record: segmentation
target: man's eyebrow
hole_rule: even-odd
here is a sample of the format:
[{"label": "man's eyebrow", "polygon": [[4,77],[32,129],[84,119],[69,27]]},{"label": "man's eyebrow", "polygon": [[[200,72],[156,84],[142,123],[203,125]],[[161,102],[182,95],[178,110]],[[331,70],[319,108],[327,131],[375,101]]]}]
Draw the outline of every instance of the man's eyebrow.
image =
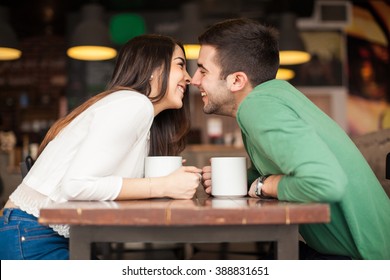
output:
[{"label": "man's eyebrow", "polygon": [[199,63],[197,63],[197,66],[200,68],[205,69],[203,70],[208,71],[207,68],[204,67],[203,64]]}]

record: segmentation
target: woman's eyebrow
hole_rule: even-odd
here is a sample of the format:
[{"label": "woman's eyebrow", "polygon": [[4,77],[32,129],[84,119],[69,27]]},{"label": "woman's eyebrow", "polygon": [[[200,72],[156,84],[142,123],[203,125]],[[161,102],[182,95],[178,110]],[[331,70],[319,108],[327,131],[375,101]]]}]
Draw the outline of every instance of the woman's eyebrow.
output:
[{"label": "woman's eyebrow", "polygon": [[185,63],[185,59],[184,58],[179,56],[179,57],[174,58],[175,60],[178,59],[182,61],[184,63]]},{"label": "woman's eyebrow", "polygon": [[173,59],[176,60],[181,60],[181,62],[185,65],[186,64],[186,60],[182,57],[177,57]]}]

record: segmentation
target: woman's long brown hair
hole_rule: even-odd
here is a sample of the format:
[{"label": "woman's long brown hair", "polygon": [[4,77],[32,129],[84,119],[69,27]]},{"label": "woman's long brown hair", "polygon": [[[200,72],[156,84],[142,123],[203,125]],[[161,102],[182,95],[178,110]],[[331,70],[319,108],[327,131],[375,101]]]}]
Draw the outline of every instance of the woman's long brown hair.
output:
[{"label": "woman's long brown hair", "polygon": [[[123,46],[118,56],[112,77],[107,87],[107,90],[91,98],[76,108],[66,116],[55,122],[48,132],[40,145],[38,154],[40,154],[50,141],[55,138],[58,133],[84,111],[89,107],[106,96],[118,90],[124,89],[133,90],[145,95],[150,98],[151,102],[159,102],[167,93],[172,56],[176,45],[180,46],[184,53],[184,49],[181,43],[168,36],[156,35],[141,35],[130,40]],[[185,149],[186,137],[190,128],[189,109],[189,100],[188,91],[184,95],[182,109],[172,109],[164,110],[155,117],[151,128],[150,147],[149,155],[177,155]],[[150,78],[156,69],[161,69],[160,88],[158,95],[154,98],[149,97],[151,92]]]}]

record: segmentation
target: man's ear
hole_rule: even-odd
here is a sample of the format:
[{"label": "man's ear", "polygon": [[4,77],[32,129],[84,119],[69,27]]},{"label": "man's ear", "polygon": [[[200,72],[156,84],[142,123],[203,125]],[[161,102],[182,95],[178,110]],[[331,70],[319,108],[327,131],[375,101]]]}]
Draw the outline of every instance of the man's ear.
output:
[{"label": "man's ear", "polygon": [[233,92],[236,92],[241,90],[247,85],[248,81],[249,83],[247,75],[243,72],[236,72],[227,76],[227,85],[229,90]]}]

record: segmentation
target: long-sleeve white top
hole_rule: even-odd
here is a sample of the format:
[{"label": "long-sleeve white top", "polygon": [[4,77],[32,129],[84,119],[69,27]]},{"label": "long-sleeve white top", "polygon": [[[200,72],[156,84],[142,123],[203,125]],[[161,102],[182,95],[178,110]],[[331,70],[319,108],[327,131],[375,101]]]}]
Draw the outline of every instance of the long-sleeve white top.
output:
[{"label": "long-sleeve white top", "polygon": [[[38,158],[29,172],[22,182],[10,196],[12,202],[23,210],[37,217],[41,208],[53,202],[64,202],[70,200],[114,200],[121,190],[123,178],[141,178],[144,174],[144,158],[148,155],[150,129],[154,116],[153,105],[147,97],[134,91],[122,90],[108,95],[91,106],[79,115],[56,136],[46,147]],[[63,236],[68,236],[68,227],[51,226]]]}]

